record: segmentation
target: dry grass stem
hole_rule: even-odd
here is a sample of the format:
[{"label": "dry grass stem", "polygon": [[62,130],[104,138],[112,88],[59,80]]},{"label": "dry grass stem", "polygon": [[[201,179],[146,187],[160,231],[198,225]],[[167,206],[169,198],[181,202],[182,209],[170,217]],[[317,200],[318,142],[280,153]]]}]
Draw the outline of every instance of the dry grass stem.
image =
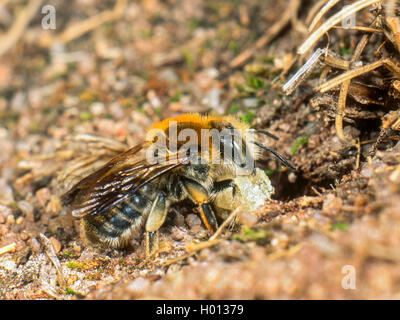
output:
[{"label": "dry grass stem", "polygon": [[260,49],[266,45],[276,37],[279,33],[290,21],[293,15],[297,15],[297,13],[301,0],[291,0],[289,4],[287,9],[283,15],[281,19],[280,19],[268,29],[264,35],[259,39],[257,41],[253,47],[249,48],[240,54],[235,58],[231,62],[229,66],[232,68],[236,68],[242,66],[246,62]]},{"label": "dry grass stem", "polygon": [[319,0],[310,10],[305,20],[306,25],[310,25],[311,21],[313,20],[316,15],[320,10],[326,3],[329,0]]},{"label": "dry grass stem", "polygon": [[237,216],[238,213],[240,209],[240,207],[238,208],[232,212],[230,214],[227,219],[223,222],[216,232],[210,237],[209,241],[214,241],[229,224],[234,221],[234,220]]},{"label": "dry grass stem", "polygon": [[371,5],[379,2],[379,0],[360,0],[355,3],[344,8],[332,16],[307,38],[305,42],[298,48],[298,54],[302,55],[306,53],[325,33],[335,25],[346,18],[360,10]]},{"label": "dry grass stem", "polygon": [[325,60],[324,62],[328,65],[334,68],[345,70],[349,70],[350,66],[350,62],[336,57],[329,53],[325,56]]},{"label": "dry grass stem", "polygon": [[324,93],[339,85],[345,81],[349,80],[368,72],[373,70],[384,65],[390,66],[394,70],[398,72],[395,67],[399,68],[388,58],[384,58],[364,66],[354,69],[348,71],[330,80],[316,88],[315,90]]},{"label": "dry grass stem", "polygon": [[56,254],[53,246],[50,240],[42,233],[39,234],[42,243],[45,247],[47,250],[46,249],[46,254],[56,269],[58,275],[58,279],[60,283],[60,284],[63,288],[65,285],[65,279],[62,270],[61,264]]},{"label": "dry grass stem", "polygon": [[[354,141],[350,141],[344,136],[343,127],[343,118],[345,115],[345,111],[347,95],[351,80],[350,78],[342,83],[340,90],[338,101],[337,109],[337,113],[335,119],[335,125],[338,138],[344,143],[348,143],[352,145],[356,145],[359,147],[359,142],[357,145]],[[368,42],[369,35],[364,35],[358,44],[352,57],[351,62],[353,62],[359,59],[363,50]],[[357,164],[359,164],[359,153],[357,159]]]},{"label": "dry grass stem", "polygon": [[29,24],[34,17],[37,11],[42,4],[42,0],[33,0],[28,3],[24,9],[20,11],[13,24],[7,32],[7,33],[0,38],[0,43],[2,44],[0,48],[0,56],[7,52],[9,50],[14,47],[17,42],[21,37]]},{"label": "dry grass stem", "polygon": [[16,245],[16,244],[14,241],[13,243],[6,245],[0,248],[0,255],[2,255],[6,253],[15,251]]},{"label": "dry grass stem", "polygon": [[287,95],[292,93],[303,80],[310,74],[317,64],[317,61],[318,63],[320,57],[325,53],[325,49],[322,49],[318,48],[302,67],[288,80],[282,88],[282,89]]},{"label": "dry grass stem", "polygon": [[312,32],[323,16],[334,6],[340,1],[338,0],[331,0],[327,2],[315,16],[312,22],[310,23],[308,28],[309,32]]},{"label": "dry grass stem", "polygon": [[125,10],[127,4],[127,0],[118,0],[115,6],[112,10],[107,10],[102,12],[83,21],[78,22],[73,24],[69,26],[58,36],[45,38],[40,44],[44,47],[49,47],[55,43],[59,42],[63,43],[67,43],[87,33],[105,23],[111,22],[116,20],[122,16]]},{"label": "dry grass stem", "polygon": [[369,27],[357,26],[352,26],[354,27],[348,26],[345,27],[341,26],[333,26],[332,28],[336,29],[353,30],[361,31],[366,32],[379,33],[383,33],[383,31],[381,30]]}]

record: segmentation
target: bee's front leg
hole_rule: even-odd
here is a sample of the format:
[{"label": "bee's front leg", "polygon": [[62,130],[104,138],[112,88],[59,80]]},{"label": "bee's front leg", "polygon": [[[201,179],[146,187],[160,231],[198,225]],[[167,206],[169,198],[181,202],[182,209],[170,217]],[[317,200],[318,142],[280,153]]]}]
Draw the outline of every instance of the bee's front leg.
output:
[{"label": "bee's front leg", "polygon": [[184,184],[186,190],[189,196],[193,202],[199,204],[200,208],[199,209],[201,218],[205,226],[211,231],[216,231],[218,227],[218,224],[214,213],[212,208],[209,203],[210,199],[209,193],[207,191],[203,186],[193,180],[185,179]]},{"label": "bee's front leg", "polygon": [[218,228],[218,224],[216,219],[215,214],[212,208],[209,203],[205,203],[201,205],[200,210],[200,215],[203,222],[207,228],[208,229],[212,231],[216,231]]}]

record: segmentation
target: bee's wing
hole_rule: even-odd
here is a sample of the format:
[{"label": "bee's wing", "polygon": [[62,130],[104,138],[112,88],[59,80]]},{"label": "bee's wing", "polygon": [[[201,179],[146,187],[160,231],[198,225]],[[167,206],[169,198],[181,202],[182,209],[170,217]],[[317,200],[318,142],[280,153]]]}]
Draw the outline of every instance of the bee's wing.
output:
[{"label": "bee's wing", "polygon": [[142,144],[128,150],[114,158],[98,170],[82,180],[63,196],[63,203],[71,207],[73,216],[78,217],[83,217],[90,214],[98,214],[110,208],[118,203],[128,196],[133,194],[138,189],[147,183],[171,170],[184,164],[188,159],[186,153],[178,155],[172,160],[150,164],[144,159],[139,160],[135,155],[144,148]]},{"label": "bee's wing", "polygon": [[57,184],[60,192],[64,193],[77,183],[84,177],[86,177],[100,168],[106,163],[129,148],[126,144],[114,140],[87,134],[79,134],[68,137],[58,149],[56,155],[59,162],[63,164],[57,175]]}]

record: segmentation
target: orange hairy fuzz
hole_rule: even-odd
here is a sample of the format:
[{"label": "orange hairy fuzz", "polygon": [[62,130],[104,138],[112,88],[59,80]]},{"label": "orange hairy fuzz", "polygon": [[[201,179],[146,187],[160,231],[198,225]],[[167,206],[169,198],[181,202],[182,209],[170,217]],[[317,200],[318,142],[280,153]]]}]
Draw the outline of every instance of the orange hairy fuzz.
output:
[{"label": "orange hairy fuzz", "polygon": [[170,123],[176,122],[177,124],[185,127],[190,128],[210,129],[215,128],[214,123],[231,123],[235,129],[248,129],[249,126],[237,118],[233,116],[206,115],[202,115],[194,113],[185,114],[175,117],[168,118],[164,120],[153,125],[150,129],[160,129],[166,131],[170,127]]},{"label": "orange hairy fuzz", "polygon": [[[214,159],[219,160],[220,151],[214,147],[218,140],[214,141],[212,129],[220,132],[227,129],[239,130],[239,136],[245,141],[248,136],[252,142],[254,138],[249,133],[248,129],[250,129],[249,125],[241,121],[237,118],[233,116],[211,115],[202,115],[194,113],[190,113],[174,117],[168,118],[160,122],[155,124],[149,129],[146,139],[149,142],[157,141],[158,133],[161,131],[165,137],[167,145],[171,142],[176,144],[178,149],[186,144],[193,146],[197,145],[202,157],[209,160]],[[253,156],[257,156],[253,149],[251,149]],[[203,153],[204,150],[209,150],[205,153]],[[193,131],[186,131],[188,129]]]}]

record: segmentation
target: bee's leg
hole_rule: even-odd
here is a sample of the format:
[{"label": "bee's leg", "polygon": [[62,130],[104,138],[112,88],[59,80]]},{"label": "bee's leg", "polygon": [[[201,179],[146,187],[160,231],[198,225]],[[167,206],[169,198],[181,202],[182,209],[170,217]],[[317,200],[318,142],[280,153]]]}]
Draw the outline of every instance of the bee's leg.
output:
[{"label": "bee's leg", "polygon": [[218,227],[217,221],[214,213],[209,203],[210,198],[208,192],[204,187],[197,183],[192,180],[184,179],[184,185],[186,190],[189,195],[194,201],[196,203],[200,204],[200,216],[204,224],[208,229],[212,231],[216,231]]},{"label": "bee's leg", "polygon": [[213,210],[209,203],[205,203],[201,205],[200,211],[200,215],[203,222],[207,228],[208,229],[212,231],[216,231],[218,228],[218,224]]},{"label": "bee's leg", "polygon": [[166,217],[168,208],[166,195],[162,193],[157,196],[157,197],[154,201],[150,210],[150,212],[145,225],[146,237],[146,256],[148,257],[154,253],[158,250],[158,230],[164,222]]},{"label": "bee's leg", "polygon": [[148,258],[158,250],[158,231],[155,231],[151,232],[147,232],[145,233],[146,247],[146,258]]},{"label": "bee's leg", "polygon": [[232,194],[234,197],[237,191],[237,187],[233,180],[228,179],[230,180],[225,180],[214,183],[213,189],[213,193],[218,193],[226,190],[227,189],[232,188]]}]

